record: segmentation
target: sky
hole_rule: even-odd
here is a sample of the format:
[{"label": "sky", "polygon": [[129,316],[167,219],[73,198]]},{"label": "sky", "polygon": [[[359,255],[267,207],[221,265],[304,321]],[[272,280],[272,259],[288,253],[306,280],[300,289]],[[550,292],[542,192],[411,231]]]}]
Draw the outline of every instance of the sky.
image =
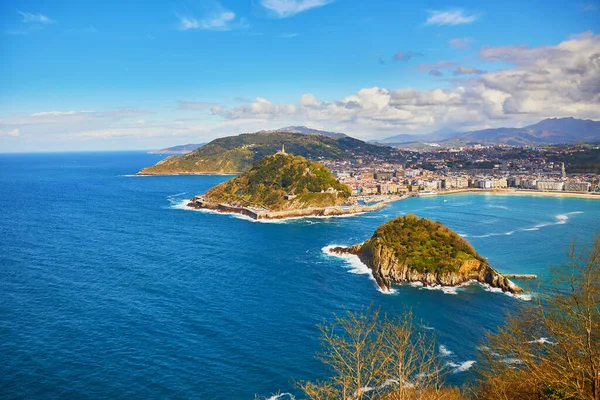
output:
[{"label": "sky", "polygon": [[206,142],[222,136],[295,125],[345,133],[363,140],[379,139],[399,134],[428,133],[444,127],[464,131],[504,126],[521,127],[550,117],[571,117],[600,120],[600,3],[589,0],[471,1],[323,0],[219,0],[173,1],[3,0],[0,5],[0,152],[155,149],[181,144]]}]

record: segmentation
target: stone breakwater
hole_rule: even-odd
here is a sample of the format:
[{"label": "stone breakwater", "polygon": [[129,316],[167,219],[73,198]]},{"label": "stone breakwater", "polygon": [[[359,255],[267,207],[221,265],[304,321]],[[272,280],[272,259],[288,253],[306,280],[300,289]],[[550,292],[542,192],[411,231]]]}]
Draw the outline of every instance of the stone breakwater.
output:
[{"label": "stone breakwater", "polygon": [[427,286],[457,286],[472,280],[500,289],[505,292],[514,293],[523,293],[523,289],[498,272],[484,261],[476,260],[465,260],[458,271],[421,272],[411,267],[405,262],[400,262],[392,249],[382,246],[378,246],[374,249],[364,248],[361,243],[350,247],[335,247],[330,251],[340,254],[353,254],[358,256],[361,261],[370,268],[377,283],[384,290],[390,290],[392,285],[413,282],[420,282]]},{"label": "stone breakwater", "polygon": [[339,216],[356,214],[381,210],[387,203],[385,200],[372,205],[358,205],[322,207],[318,208],[314,207],[301,209],[278,211],[272,211],[251,207],[244,207],[221,203],[214,203],[206,201],[202,196],[196,196],[191,198],[187,206],[196,209],[205,209],[225,213],[237,213],[251,218],[257,220],[281,219],[307,217],[318,217]]}]

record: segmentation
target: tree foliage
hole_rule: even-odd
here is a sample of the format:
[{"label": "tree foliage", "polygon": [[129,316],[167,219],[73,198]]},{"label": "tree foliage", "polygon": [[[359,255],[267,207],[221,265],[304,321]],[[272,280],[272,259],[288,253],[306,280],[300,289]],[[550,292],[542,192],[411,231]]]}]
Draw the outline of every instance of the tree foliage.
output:
[{"label": "tree foliage", "polygon": [[539,298],[533,304],[525,306],[508,318],[506,325],[500,328],[497,333],[488,335],[483,347],[479,386],[475,391],[476,398],[503,399],[558,399],[599,400],[600,394],[600,237],[595,235],[593,245],[577,251],[574,244],[571,250],[569,263],[552,268],[550,281],[546,289],[541,288]]},{"label": "tree foliage", "polygon": [[[286,209],[333,206],[345,202],[351,193],[349,187],[338,182],[324,166],[315,162],[307,161],[305,157],[281,154],[276,154],[262,159],[255,162],[249,171],[229,181],[223,183],[209,190],[205,195],[206,199],[212,202],[234,204],[245,206],[259,207],[274,211]],[[288,195],[297,196],[289,200],[284,199]]]},{"label": "tree foliage", "polygon": [[396,257],[400,262],[420,272],[427,272],[446,271],[457,272],[465,260],[472,260],[485,261],[466,240],[462,238],[455,232],[438,222],[423,218],[411,214],[406,216],[400,216],[379,227],[371,238],[364,243],[363,248],[375,248],[382,245],[394,250]]},{"label": "tree foliage", "polygon": [[254,162],[273,154],[285,145],[287,152],[315,160],[323,159],[332,160],[345,160],[356,157],[374,156],[389,157],[397,151],[385,146],[379,146],[364,142],[350,137],[334,138],[318,135],[310,135],[298,133],[276,132],[257,132],[216,139],[200,148],[185,155],[168,157],[154,166],[146,168],[140,172],[149,174],[172,173],[239,173],[248,170]]}]

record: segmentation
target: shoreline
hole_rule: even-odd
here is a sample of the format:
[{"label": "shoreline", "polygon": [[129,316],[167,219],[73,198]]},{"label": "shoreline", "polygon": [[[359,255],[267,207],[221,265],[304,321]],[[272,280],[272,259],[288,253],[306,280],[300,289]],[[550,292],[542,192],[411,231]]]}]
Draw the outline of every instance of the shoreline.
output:
[{"label": "shoreline", "polygon": [[177,173],[168,174],[164,173],[141,173],[141,171],[131,175],[134,176],[232,176],[239,175],[239,172],[221,173],[213,172],[215,173],[203,172],[199,172]]},{"label": "shoreline", "polygon": [[600,199],[600,193],[586,192],[581,192],[543,191],[520,189],[481,189],[469,188],[467,189],[456,189],[445,191],[439,191],[435,194],[439,196],[466,193],[475,193],[499,195],[512,195],[531,196],[554,197],[579,198],[584,199]]},{"label": "shoreline", "polygon": [[199,210],[209,210],[225,214],[240,214],[255,220],[280,220],[304,218],[319,217],[338,217],[364,214],[362,213],[377,211],[383,208],[389,203],[410,197],[408,196],[380,201],[372,205],[355,205],[345,206],[313,207],[304,209],[275,211],[271,211],[248,207],[243,207],[220,203],[213,203],[205,201],[203,196],[195,196],[187,202],[187,207]]},{"label": "shoreline", "polygon": [[[446,294],[457,295],[457,290],[474,284],[478,285],[487,292],[501,293],[511,297],[525,301],[531,300],[532,293],[513,293],[509,291],[505,291],[486,282],[482,282],[476,279],[470,279],[455,285],[445,285],[441,284],[435,285],[430,285],[419,280],[399,282],[393,282],[389,289],[381,287],[374,276],[373,270],[364,263],[357,255],[349,253],[339,253],[331,250],[337,247],[347,248],[350,246],[338,245],[327,245],[321,249],[323,253],[329,256],[344,260],[351,267],[349,272],[357,274],[369,274],[369,279],[374,282],[378,291],[384,294],[396,294],[397,290],[393,287],[398,287],[407,286],[420,289],[431,290],[439,290]],[[504,276],[506,275],[489,266],[499,275]],[[515,282],[509,281],[513,284]]]},{"label": "shoreline", "polygon": [[[186,207],[198,210],[206,210],[226,214],[239,214],[254,220],[286,220],[306,218],[321,218],[351,216],[378,211],[388,204],[415,197],[430,197],[470,193],[492,195],[557,197],[587,199],[595,199],[600,200],[600,194],[568,192],[549,192],[529,190],[503,189],[481,189],[470,188],[436,192],[435,195],[419,196],[417,191],[403,195],[389,195],[355,196],[364,201],[373,196],[373,204],[345,206],[315,207],[295,210],[272,211],[250,207],[243,207],[220,203],[212,203],[205,201],[202,195],[193,197],[187,201]],[[139,176],[150,176],[148,175],[135,175]]]}]

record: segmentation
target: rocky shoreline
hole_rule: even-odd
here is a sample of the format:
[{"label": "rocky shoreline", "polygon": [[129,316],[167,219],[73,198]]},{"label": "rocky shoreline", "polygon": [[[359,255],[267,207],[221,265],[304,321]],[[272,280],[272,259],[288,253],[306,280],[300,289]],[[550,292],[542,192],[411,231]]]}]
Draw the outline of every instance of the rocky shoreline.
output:
[{"label": "rocky shoreline", "polygon": [[256,220],[271,220],[306,217],[318,217],[341,216],[357,214],[376,211],[381,209],[386,206],[389,202],[381,201],[372,205],[357,205],[321,207],[315,207],[300,209],[277,211],[272,211],[251,207],[245,207],[221,203],[214,203],[206,201],[203,196],[194,196],[187,204],[188,207],[196,209],[204,209],[229,214],[240,214]]},{"label": "rocky shoreline", "polygon": [[465,261],[458,272],[445,271],[441,272],[419,272],[405,264],[399,263],[393,252],[381,246],[374,254],[363,250],[362,243],[348,247],[334,247],[330,251],[337,254],[352,254],[358,256],[361,262],[371,269],[374,278],[381,289],[387,291],[391,290],[393,284],[398,284],[419,282],[426,286],[446,286],[450,287],[459,286],[470,281],[476,281],[512,294],[519,294],[525,291],[515,284],[484,261],[474,260]]}]

